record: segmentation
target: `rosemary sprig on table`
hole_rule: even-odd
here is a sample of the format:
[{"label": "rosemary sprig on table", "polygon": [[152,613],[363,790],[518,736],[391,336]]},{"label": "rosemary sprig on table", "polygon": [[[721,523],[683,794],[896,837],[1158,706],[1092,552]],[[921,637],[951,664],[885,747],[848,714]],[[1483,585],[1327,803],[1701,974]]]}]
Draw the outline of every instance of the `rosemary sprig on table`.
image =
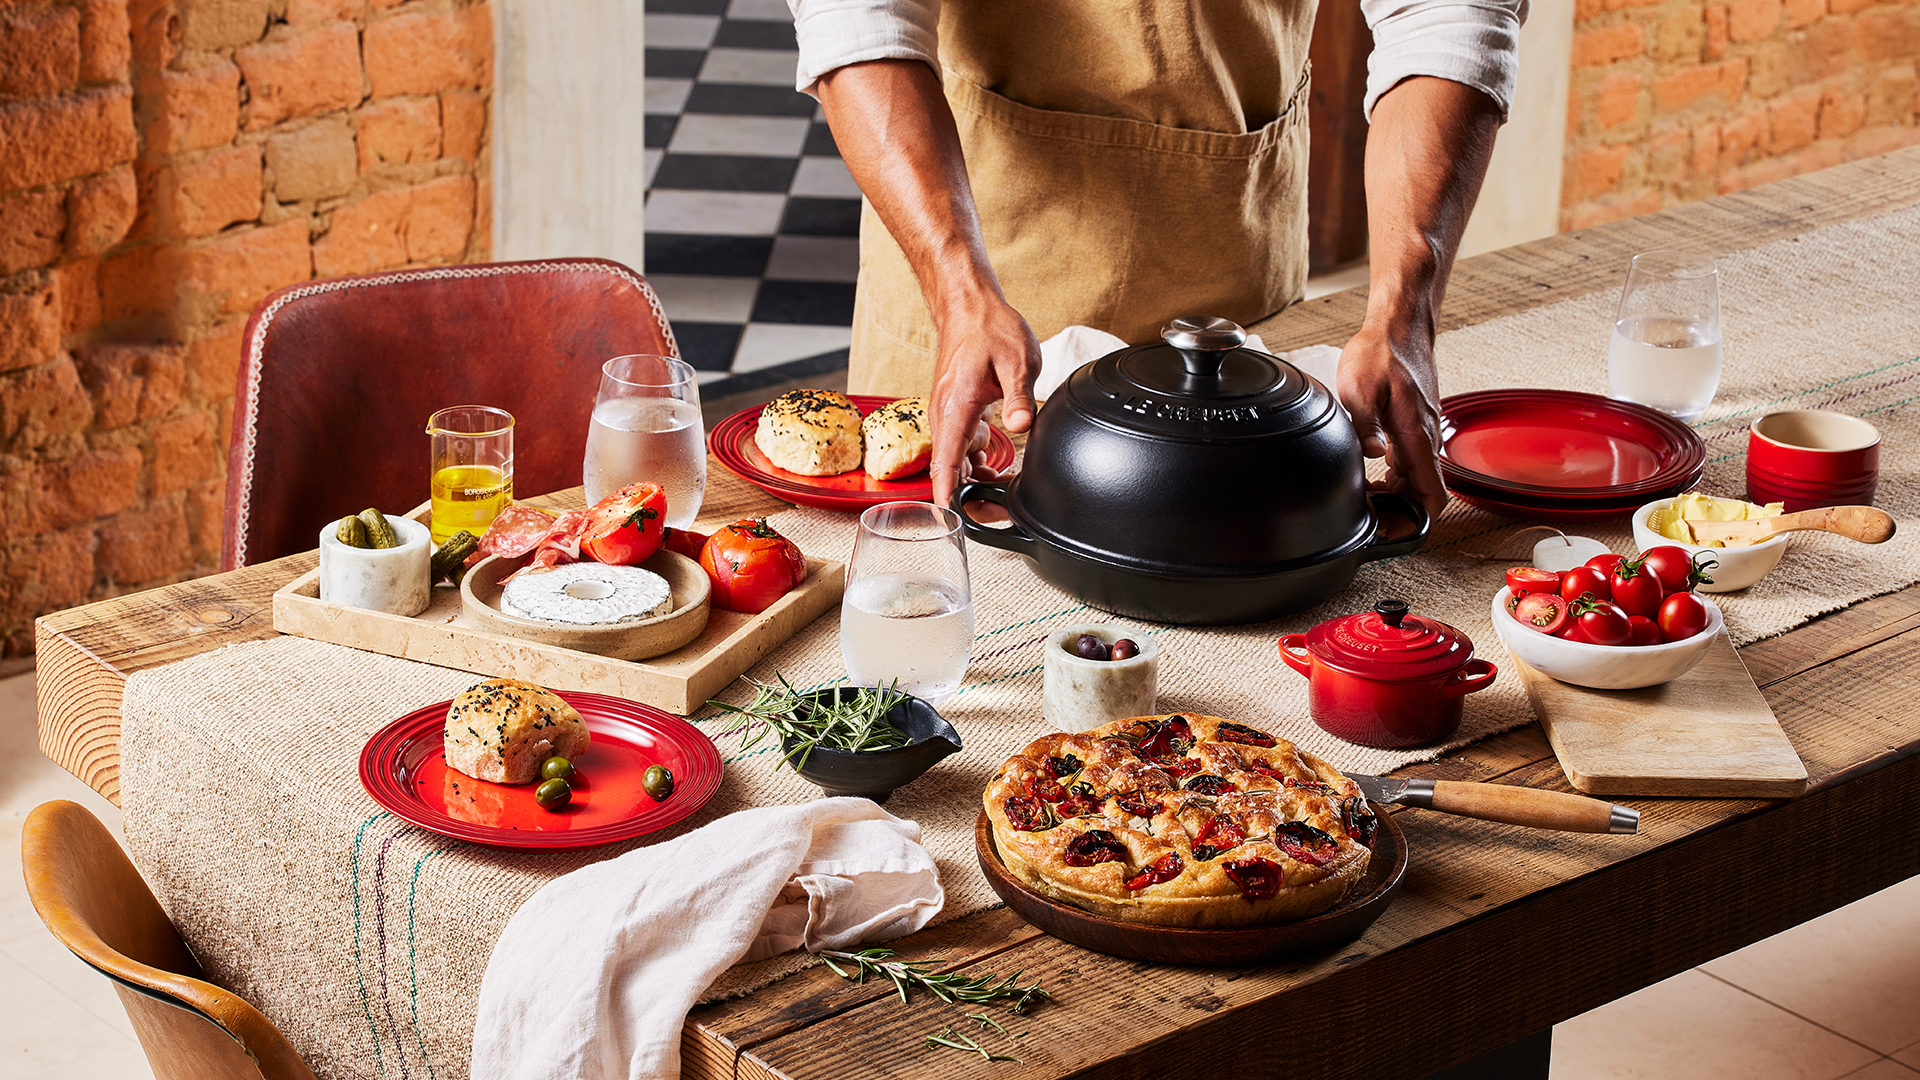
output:
[{"label": "rosemary sprig on table", "polygon": [[804,765],[814,746],[847,751],[889,750],[906,744],[906,737],[884,720],[888,712],[907,696],[896,689],[863,688],[846,698],[830,689],[806,694],[797,691],[777,672],[778,686],[748,680],[755,688],[755,698],[742,707],[711,699],[707,704],[737,717],[734,724],[719,734],[740,734],[742,752],[757,744],[770,730],[796,745],[784,756],[797,768]]},{"label": "rosemary sprig on table", "polygon": [[1006,1061],[1021,1063],[1021,1059],[1006,1055],[991,1054],[973,1038],[963,1033],[954,1032],[950,1023],[941,1032],[927,1037],[926,1045],[930,1047],[939,1046],[977,1053],[989,1062]]},{"label": "rosemary sprig on table", "polygon": [[[1036,1000],[1050,998],[1051,994],[1036,982],[1024,987],[1017,985],[1021,972],[1003,977],[990,974],[963,976],[955,974],[933,974],[924,963],[893,960],[894,950],[876,946],[856,953],[824,949],[818,954],[826,965],[843,978],[864,984],[869,975],[883,975],[892,980],[902,1001],[906,1001],[909,987],[916,985],[926,989],[942,1000],[951,1003],[986,1004],[1010,998],[1009,1012],[1017,1013]],[[857,970],[851,972],[833,962],[836,958],[854,964]]]}]

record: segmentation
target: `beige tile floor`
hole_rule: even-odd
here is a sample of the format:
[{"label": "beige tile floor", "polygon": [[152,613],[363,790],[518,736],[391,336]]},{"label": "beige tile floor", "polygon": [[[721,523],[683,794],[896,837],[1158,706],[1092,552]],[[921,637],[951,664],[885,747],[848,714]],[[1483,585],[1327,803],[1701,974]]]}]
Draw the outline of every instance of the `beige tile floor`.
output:
[{"label": "beige tile floor", "polygon": [[[1826,916],[1556,1026],[1551,1080],[1920,1080],[1920,878],[1915,878]],[[0,877],[0,1080],[80,1077],[109,1080],[152,1076],[123,1011],[107,982],[61,948],[42,927],[24,897],[18,860],[20,826],[31,806],[56,797],[83,802],[119,833],[119,811],[38,753],[34,732],[33,675],[0,679],[0,844],[5,862]]]}]

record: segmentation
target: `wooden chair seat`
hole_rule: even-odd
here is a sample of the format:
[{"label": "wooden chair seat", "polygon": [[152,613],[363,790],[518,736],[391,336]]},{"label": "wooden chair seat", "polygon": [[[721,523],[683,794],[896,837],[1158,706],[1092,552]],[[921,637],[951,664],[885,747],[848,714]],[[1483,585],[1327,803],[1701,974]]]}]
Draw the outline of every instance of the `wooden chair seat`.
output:
[{"label": "wooden chair seat", "polygon": [[503,407],[515,416],[515,490],[523,494],[555,491],[580,484],[585,440],[603,362],[630,353],[679,354],[657,296],[640,275],[617,263],[594,258],[460,265],[303,283],[277,291],[260,302],[247,323],[229,447],[223,570],[312,549],[324,524],[369,507],[400,513],[428,498],[430,439],[425,430],[429,415],[444,407],[471,404]]},{"label": "wooden chair seat", "polygon": [[67,800],[38,805],[28,816],[22,832],[22,859],[29,898],[50,931],[72,952],[113,982],[158,1080],[313,1080],[313,1075],[276,1026],[248,1002],[207,980],[164,910],[105,826],[85,808]]}]

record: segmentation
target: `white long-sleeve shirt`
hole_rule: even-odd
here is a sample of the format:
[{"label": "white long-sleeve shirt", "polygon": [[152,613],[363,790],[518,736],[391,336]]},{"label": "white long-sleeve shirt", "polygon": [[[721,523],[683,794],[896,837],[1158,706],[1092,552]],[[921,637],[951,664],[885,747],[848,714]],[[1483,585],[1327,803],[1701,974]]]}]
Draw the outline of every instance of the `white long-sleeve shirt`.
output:
[{"label": "white long-sleeve shirt", "polygon": [[[1486,92],[1507,114],[1517,74],[1517,39],[1529,9],[1528,0],[1360,0],[1363,14],[1374,36],[1364,107],[1369,118],[1377,98],[1405,78],[1424,75],[1445,78]],[[851,63],[883,59],[919,59],[940,73],[937,53],[940,0],[787,0],[794,15],[799,49],[796,89],[812,95],[819,77]]]}]

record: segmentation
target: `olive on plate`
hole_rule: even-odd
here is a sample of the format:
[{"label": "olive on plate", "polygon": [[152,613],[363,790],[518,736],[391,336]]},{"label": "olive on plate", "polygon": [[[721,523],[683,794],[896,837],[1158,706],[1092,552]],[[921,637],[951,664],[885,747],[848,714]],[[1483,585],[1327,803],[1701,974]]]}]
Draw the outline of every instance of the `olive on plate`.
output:
[{"label": "olive on plate", "polygon": [[558,810],[568,805],[571,800],[572,789],[565,779],[547,779],[535,789],[535,800],[542,808],[552,811]]},{"label": "olive on plate", "polygon": [[670,770],[660,765],[652,765],[643,773],[642,786],[646,794],[656,802],[663,802],[671,795],[674,788],[674,779]]}]

